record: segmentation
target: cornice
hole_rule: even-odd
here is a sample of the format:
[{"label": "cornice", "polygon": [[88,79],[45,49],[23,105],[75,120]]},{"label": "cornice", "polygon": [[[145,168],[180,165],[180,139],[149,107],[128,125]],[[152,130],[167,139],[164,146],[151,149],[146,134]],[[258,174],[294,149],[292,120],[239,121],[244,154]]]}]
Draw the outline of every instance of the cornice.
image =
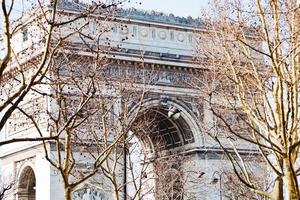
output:
[{"label": "cornice", "polygon": [[[181,26],[193,28],[205,28],[204,24],[199,18],[185,17],[180,17],[173,14],[168,14],[161,12],[143,10],[132,8],[125,9],[121,8],[117,8],[117,9],[112,11],[113,12],[116,11],[112,15],[117,18],[124,18],[128,20],[136,20],[144,22],[161,23],[160,24]],[[93,3],[87,4],[74,0],[62,0],[57,4],[57,8],[65,11],[78,12],[93,6]],[[110,9],[99,9],[98,14],[109,14],[111,11]],[[94,13],[97,14],[97,12]]]},{"label": "cornice", "polygon": [[133,8],[129,8],[127,9],[117,9],[116,12],[116,17],[123,17],[127,19],[131,19],[144,21],[162,23],[162,24],[184,26],[196,28],[204,28],[205,26],[203,22],[198,18],[197,19],[190,17],[186,17],[188,18],[176,16],[173,14],[168,14],[161,12],[152,11],[140,10]]}]

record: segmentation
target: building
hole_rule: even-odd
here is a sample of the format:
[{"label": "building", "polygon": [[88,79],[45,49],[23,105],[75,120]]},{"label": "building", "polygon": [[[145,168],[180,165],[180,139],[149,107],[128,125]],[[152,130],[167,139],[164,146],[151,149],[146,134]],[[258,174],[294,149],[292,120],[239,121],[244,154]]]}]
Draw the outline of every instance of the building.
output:
[{"label": "building", "polygon": [[[139,127],[131,126],[130,135],[134,135],[137,140],[127,142],[129,146],[139,141],[146,158],[147,167],[139,177],[145,185],[140,186],[139,194],[145,199],[215,199],[222,198],[222,170],[230,168],[220,148],[207,136],[201,130],[201,124],[213,121],[211,114],[201,100],[201,90],[191,87],[196,73],[197,80],[201,79],[208,67],[207,63],[195,63],[197,41],[199,34],[205,37],[208,32],[199,19],[183,18],[161,13],[135,10],[118,10],[112,15],[109,9],[102,15],[92,14],[73,23],[57,26],[50,41],[53,48],[64,38],[63,42],[56,53],[56,57],[49,64],[51,70],[47,72],[46,84],[37,84],[20,104],[23,111],[37,121],[40,128],[39,133],[31,120],[19,111],[14,112],[3,131],[2,140],[23,137],[51,136],[53,132],[65,133],[68,129],[56,130],[54,124],[49,122],[49,114],[63,113],[62,108],[68,109],[65,104],[78,106],[78,99],[57,106],[59,93],[59,85],[54,80],[66,81],[64,88],[71,79],[51,79],[52,70],[56,69],[67,77],[72,72],[84,73],[81,84],[93,89],[85,80],[94,75],[89,75],[91,63],[95,55],[101,55],[101,60],[105,63],[95,62],[104,66],[102,75],[106,77],[91,85],[103,84],[102,90],[93,92],[113,100],[110,120],[116,125],[112,130],[116,131],[120,122],[118,117],[126,110],[126,117],[136,122],[147,122],[145,126]],[[64,154],[65,147],[58,147],[56,140],[44,143],[40,142],[24,142],[5,145],[0,148],[0,156],[3,174],[10,174],[16,182],[13,194],[7,199],[38,200],[59,200],[64,198],[64,190],[63,181],[58,170],[45,159],[45,149],[50,159],[58,160],[57,152]],[[14,36],[14,46],[23,66],[27,66],[28,74],[43,53],[45,34],[45,17],[37,18],[44,14],[38,10],[32,10],[28,15],[23,26]],[[113,199],[113,194],[107,189],[111,186],[106,179],[102,178],[101,171],[94,178],[76,186],[72,199]],[[131,182],[128,156],[125,151],[116,168],[119,190],[118,196],[123,199],[130,199],[137,194]],[[80,11],[85,4],[65,0],[58,4],[58,14],[60,22],[69,19]],[[75,160],[81,160],[74,169],[89,170],[93,161],[89,151],[73,148]],[[60,92],[66,93],[70,96],[90,91],[80,91],[78,86],[71,85],[68,89],[63,88]],[[78,176],[86,176],[79,171],[73,171],[69,180],[76,181]],[[51,4],[45,4],[45,16],[50,16]],[[74,116],[79,118],[88,111],[78,109]],[[63,66],[68,64],[66,72],[63,68],[55,68],[55,65]],[[139,154],[135,154],[133,160],[141,158]],[[101,51],[94,53],[96,47],[101,47]],[[51,101],[52,95],[56,98],[55,102]],[[95,109],[92,105],[88,105],[90,110]],[[101,180],[100,186],[96,184],[97,180]],[[141,164],[136,171],[141,172]],[[94,118],[87,121],[92,124]],[[149,134],[143,135],[142,130]],[[8,74],[6,80],[11,80]],[[95,38],[99,39],[95,45]],[[62,142],[67,141],[64,136]],[[12,63],[11,70],[15,69]]]}]

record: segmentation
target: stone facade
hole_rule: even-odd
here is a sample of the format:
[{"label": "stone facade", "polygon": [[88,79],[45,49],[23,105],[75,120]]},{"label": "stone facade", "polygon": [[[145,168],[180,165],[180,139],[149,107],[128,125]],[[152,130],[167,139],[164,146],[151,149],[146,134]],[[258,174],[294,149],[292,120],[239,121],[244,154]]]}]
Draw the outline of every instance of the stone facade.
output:
[{"label": "stone facade", "polygon": [[[160,115],[155,115],[160,122],[162,127],[166,127],[167,131],[162,128],[154,134],[161,134],[164,141],[162,148],[155,138],[149,135],[151,146],[157,148],[147,151],[152,159],[150,168],[158,165],[152,163],[164,163],[166,157],[174,155],[180,155],[178,160],[173,161],[175,165],[170,165],[166,171],[170,170],[171,179],[179,175],[184,178],[179,187],[184,191],[183,199],[219,199],[221,189],[218,184],[212,184],[212,180],[216,173],[224,169],[230,168],[229,163],[224,160],[224,156],[221,151],[211,139],[203,134],[200,127],[200,123],[209,123],[212,119],[210,112],[206,109],[206,105],[198,100],[202,92],[192,87],[193,80],[197,74],[195,81],[206,78],[201,72],[209,67],[205,63],[195,64],[197,38],[201,33],[204,38],[207,33],[202,22],[197,19],[177,17],[154,12],[144,12],[133,10],[121,10],[116,13],[115,20],[105,24],[112,30],[103,34],[100,40],[100,45],[107,46],[108,39],[113,50],[108,54],[110,63],[103,73],[108,80],[112,81],[120,79],[129,80],[139,88],[146,87],[147,92],[143,100],[144,110],[148,112],[153,108],[172,107],[180,111],[180,121],[168,119],[166,110],[159,111]],[[41,143],[30,142],[6,145],[0,148],[2,174],[9,174],[17,180],[14,193],[7,199],[12,200],[18,199],[63,200],[63,191],[62,180],[58,172],[44,158],[45,153]],[[14,112],[4,131],[5,139],[21,136],[37,135],[33,125],[27,120],[22,117],[20,112]],[[51,103],[44,96],[38,95],[23,104],[24,109],[35,116],[42,128],[42,132],[47,134],[49,128],[45,114],[41,108],[51,107]],[[84,184],[74,192],[74,199],[113,199],[111,194],[89,184]],[[80,40],[77,35],[70,39],[73,52],[77,52],[81,56],[90,56],[88,51],[82,50]],[[96,21],[91,21],[85,33],[93,35],[98,29]],[[71,3],[60,4],[65,12],[81,8]],[[134,98],[128,105],[131,115],[138,111]],[[154,175],[151,185],[165,184],[157,181],[159,174],[152,175],[149,169],[148,178]],[[29,35],[17,54],[23,52],[26,45],[27,40],[35,40],[35,37]],[[143,199],[154,199],[158,196],[153,191],[145,195]],[[61,34],[67,34],[70,27],[62,28]],[[131,194],[132,185],[128,185],[126,193]],[[50,154],[54,151],[49,143]],[[160,195],[159,199],[168,199]],[[160,147],[163,152],[157,153]],[[19,32],[16,37],[22,37]],[[123,109],[121,105],[117,110]],[[147,190],[144,185],[143,191]]]}]

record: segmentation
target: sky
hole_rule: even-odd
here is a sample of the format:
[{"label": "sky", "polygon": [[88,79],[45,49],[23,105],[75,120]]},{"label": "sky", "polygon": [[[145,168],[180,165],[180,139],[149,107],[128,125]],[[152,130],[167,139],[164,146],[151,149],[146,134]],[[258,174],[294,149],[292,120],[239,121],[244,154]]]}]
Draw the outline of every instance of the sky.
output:
[{"label": "sky", "polygon": [[201,13],[201,9],[203,9],[207,6],[208,0],[131,0],[130,3],[126,3],[126,7],[134,7],[140,9],[149,10],[153,10],[162,12],[167,13],[167,14],[172,13],[177,16],[188,17],[186,16],[191,16],[194,18],[200,17]]},{"label": "sky", "polygon": [[[186,17],[191,16],[195,18],[199,17],[201,13],[201,9],[207,7],[208,0],[126,0],[124,4],[124,7],[134,7],[138,9],[149,10],[153,10],[166,13],[167,14],[173,13],[176,16]],[[29,8],[26,8],[31,6],[32,2],[36,2],[36,0],[18,0],[15,2],[19,2],[21,3],[16,6],[15,5],[14,12],[17,13],[22,13],[22,10],[25,10]],[[78,0],[81,2],[93,2],[93,0]],[[106,2],[112,1],[110,0],[106,0]]]},{"label": "sky", "polygon": [[[134,7],[138,9],[149,10],[149,11],[153,10],[166,13],[167,14],[173,13],[176,16],[186,17],[191,16],[195,18],[199,17],[201,14],[201,10],[206,8],[207,6],[208,0],[128,0],[124,6],[127,7]],[[14,10],[17,16],[22,13],[23,10],[26,10],[26,5],[31,5],[32,1],[33,2],[37,0],[16,0],[22,2],[22,3],[17,5]],[[2,30],[1,21],[0,23],[0,31]],[[90,0],[79,0],[82,1],[92,1]],[[1,45],[0,43],[0,47],[1,49]]]}]

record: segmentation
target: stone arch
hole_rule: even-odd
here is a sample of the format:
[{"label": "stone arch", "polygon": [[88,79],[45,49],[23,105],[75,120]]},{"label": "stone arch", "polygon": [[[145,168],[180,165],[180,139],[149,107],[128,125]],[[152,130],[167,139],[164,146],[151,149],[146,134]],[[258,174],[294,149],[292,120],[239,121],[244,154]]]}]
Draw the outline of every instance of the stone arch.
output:
[{"label": "stone arch", "polygon": [[17,200],[36,200],[36,179],[34,171],[32,166],[28,165],[22,167],[18,178],[17,193]]},{"label": "stone arch", "polygon": [[[136,155],[137,159],[134,164],[135,168],[139,168],[144,171],[137,170],[135,177],[137,177],[142,174],[142,178],[143,186],[140,192],[144,195],[144,199],[165,199],[165,196],[158,195],[163,192],[171,199],[181,199],[184,182],[179,178],[184,176],[184,173],[181,169],[182,165],[185,161],[184,152],[189,150],[197,145],[200,131],[200,129],[193,113],[184,103],[174,99],[167,98],[159,99],[151,99],[145,99],[141,108],[134,106],[131,109],[129,120],[134,121],[133,124],[132,129],[128,136],[138,140],[129,141],[129,152],[133,152],[130,148],[136,148],[136,145],[140,143],[140,150]],[[180,116],[175,119],[169,116],[169,108],[174,108],[180,110]],[[128,186],[127,192],[130,193],[130,186]],[[161,163],[165,163],[163,168],[161,168]],[[168,182],[168,187],[164,187],[166,182]],[[173,190],[172,194],[167,190]],[[142,123],[146,123],[146,126]],[[171,178],[178,177],[175,179]],[[169,181],[171,179],[174,181]]]},{"label": "stone arch", "polygon": [[[189,146],[195,143],[198,143],[198,137],[200,130],[195,118],[189,108],[181,102],[171,99],[146,99],[143,103],[143,109],[138,109],[137,107],[133,107],[131,110],[130,116],[137,116],[135,120],[140,122],[143,121],[148,124],[147,128],[143,127],[135,127],[134,133],[141,142],[147,152],[152,154],[158,151],[170,150],[179,147]],[[180,111],[180,117],[175,120],[168,116],[168,107],[174,107]],[[141,114],[135,113],[137,112]]]}]

